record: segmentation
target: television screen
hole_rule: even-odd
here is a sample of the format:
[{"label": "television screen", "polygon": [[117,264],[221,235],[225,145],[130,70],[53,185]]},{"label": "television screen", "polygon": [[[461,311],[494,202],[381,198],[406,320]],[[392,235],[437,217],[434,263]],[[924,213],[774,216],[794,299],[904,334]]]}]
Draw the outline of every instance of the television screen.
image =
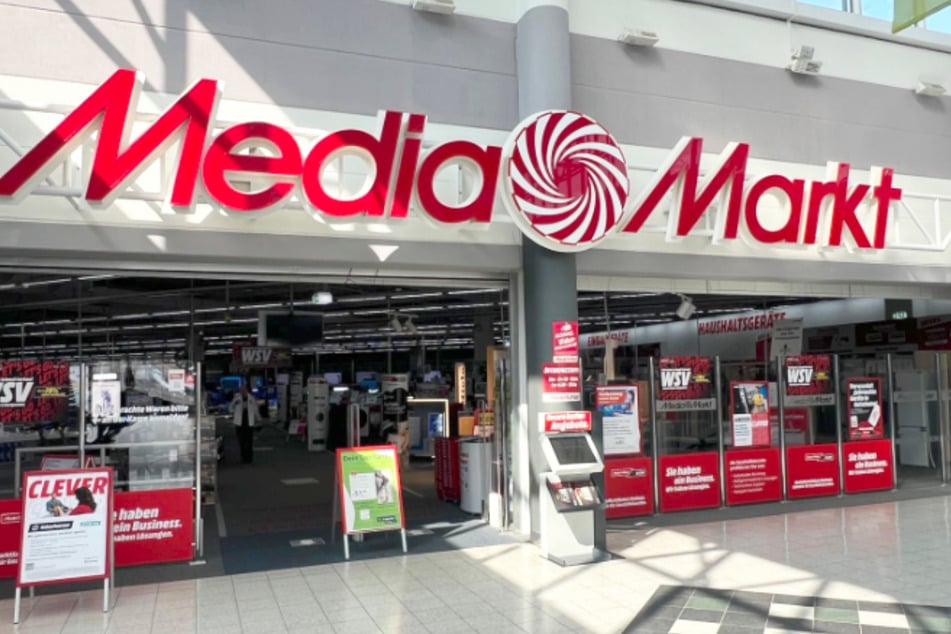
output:
[{"label": "television screen", "polygon": [[320,344],[322,340],[323,316],[317,313],[297,312],[293,313],[263,313],[258,317],[262,322],[263,329],[264,345],[277,346],[304,346]]},{"label": "television screen", "polygon": [[342,381],[342,373],[336,372],[329,372],[324,374],[324,378],[328,384],[333,385],[339,385]]}]

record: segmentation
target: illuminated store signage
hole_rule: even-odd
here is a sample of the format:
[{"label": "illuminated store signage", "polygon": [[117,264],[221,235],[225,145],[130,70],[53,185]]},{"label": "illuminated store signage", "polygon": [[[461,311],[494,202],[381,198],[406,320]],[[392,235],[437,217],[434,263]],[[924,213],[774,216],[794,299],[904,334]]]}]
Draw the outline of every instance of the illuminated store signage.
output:
[{"label": "illuminated store signage", "polygon": [[[169,169],[168,206],[191,211],[198,202],[209,202],[237,215],[279,208],[294,195],[313,213],[336,217],[406,218],[412,205],[431,219],[445,224],[489,224],[498,198],[526,237],[552,250],[581,252],[617,234],[639,232],[665,199],[672,199],[666,236],[671,240],[694,234],[708,208],[717,207],[713,241],[746,238],[759,243],[884,249],[891,205],[901,199],[901,190],[893,187],[893,169],[873,167],[869,184],[850,183],[850,165],[832,162],[825,180],[809,181],[767,174],[745,184],[750,146],[731,143],[701,178],[702,138],[684,137],[631,205],[627,204],[631,186],[625,155],[606,129],[583,113],[547,110],[528,117],[514,129],[502,147],[453,139],[423,151],[426,115],[393,111],[381,112],[376,133],[353,129],[330,132],[304,149],[288,129],[266,122],[237,123],[212,136],[220,93],[217,80],[200,79],[133,139],[131,129],[143,77],[133,70],[118,70],[0,177],[0,201],[19,202],[98,130],[83,198],[92,207],[109,206],[161,154],[178,141],[179,155]],[[324,171],[331,160],[347,155],[359,156],[370,165],[367,181],[356,196],[342,197],[324,184]],[[462,201],[451,205],[437,196],[436,175],[449,165],[458,165],[471,175],[475,190]],[[763,199],[780,199],[781,207],[764,210]]]}]

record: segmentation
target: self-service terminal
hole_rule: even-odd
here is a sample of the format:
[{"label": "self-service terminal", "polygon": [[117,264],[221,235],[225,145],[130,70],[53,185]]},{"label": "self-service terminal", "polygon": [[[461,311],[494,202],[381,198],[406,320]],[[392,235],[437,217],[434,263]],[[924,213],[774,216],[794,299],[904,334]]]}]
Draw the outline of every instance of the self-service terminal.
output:
[{"label": "self-service terminal", "polygon": [[595,511],[602,503],[601,495],[592,479],[592,475],[603,471],[603,462],[589,433],[555,433],[541,435],[541,446],[550,470],[540,474],[540,544],[543,555],[561,565],[574,565],[596,561],[601,558],[601,553],[595,546]]}]

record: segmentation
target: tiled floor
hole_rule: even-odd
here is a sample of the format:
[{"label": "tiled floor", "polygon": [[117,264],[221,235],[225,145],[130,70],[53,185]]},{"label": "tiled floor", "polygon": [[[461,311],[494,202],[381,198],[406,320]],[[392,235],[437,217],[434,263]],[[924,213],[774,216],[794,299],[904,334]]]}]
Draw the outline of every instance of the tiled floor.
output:
[{"label": "tiled floor", "polygon": [[[100,592],[44,595],[24,603],[24,621],[17,631],[12,627],[12,599],[0,600],[0,631],[80,634],[105,631],[139,633],[229,632],[435,632],[540,632],[759,632],[775,624],[783,631],[858,631],[864,634],[915,630],[939,632],[951,619],[943,608],[898,607],[897,603],[951,606],[951,505],[946,497],[672,527],[612,532],[608,541],[619,558],[594,565],[563,569],[541,558],[533,545],[517,543],[403,556],[396,551],[392,557],[163,584],[118,588],[111,613],[102,614]],[[663,586],[674,586],[674,594],[657,594]],[[653,616],[656,629],[648,629],[644,622]],[[697,591],[693,588],[722,590],[726,593]],[[667,596],[669,605],[651,601]]]}]

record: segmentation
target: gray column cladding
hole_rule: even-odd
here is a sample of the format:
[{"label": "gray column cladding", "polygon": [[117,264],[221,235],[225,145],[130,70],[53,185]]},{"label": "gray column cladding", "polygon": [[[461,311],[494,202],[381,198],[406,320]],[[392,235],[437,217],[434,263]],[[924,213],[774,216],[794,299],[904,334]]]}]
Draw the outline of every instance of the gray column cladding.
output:
[{"label": "gray column cladding", "polygon": [[[568,409],[562,404],[547,404],[542,402],[541,383],[541,370],[543,362],[550,362],[552,357],[551,322],[577,319],[577,277],[575,255],[552,252],[523,237],[522,242],[522,258],[525,292],[523,306],[526,329],[523,340],[526,350],[528,385],[525,392],[527,396],[527,421],[522,421],[527,433],[530,453],[532,534],[536,534],[539,526],[539,511],[537,475],[547,469],[539,443],[537,422],[538,412]],[[545,109],[567,109],[571,107],[571,58],[568,13],[562,7],[540,6],[527,11],[519,21],[516,31],[516,64],[519,89],[519,114],[521,118]]]}]

